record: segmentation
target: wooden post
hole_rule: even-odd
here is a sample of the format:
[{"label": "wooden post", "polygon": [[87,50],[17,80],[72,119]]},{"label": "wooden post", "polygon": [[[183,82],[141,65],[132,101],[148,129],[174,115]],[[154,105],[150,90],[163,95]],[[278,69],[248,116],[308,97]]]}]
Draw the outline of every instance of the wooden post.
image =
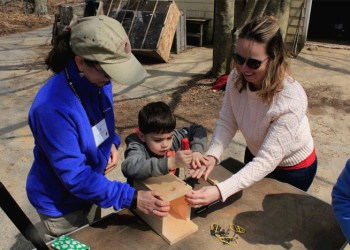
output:
[{"label": "wooden post", "polygon": [[73,16],[73,6],[68,4],[61,4],[60,6],[59,4],[60,17],[60,21],[62,25],[69,25],[71,20],[72,20]]}]

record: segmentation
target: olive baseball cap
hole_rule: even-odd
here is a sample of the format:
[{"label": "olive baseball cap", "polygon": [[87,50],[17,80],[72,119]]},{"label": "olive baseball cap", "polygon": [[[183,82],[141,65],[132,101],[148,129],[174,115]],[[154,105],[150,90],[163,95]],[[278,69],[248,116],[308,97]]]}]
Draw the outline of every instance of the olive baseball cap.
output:
[{"label": "olive baseball cap", "polygon": [[136,84],[143,80],[146,76],[147,72],[131,52],[131,46],[127,35],[122,25],[116,20],[107,16],[102,15],[98,16],[91,16],[78,19],[75,23],[71,25],[71,48],[75,54],[85,59],[98,62],[104,71],[116,82],[124,84]]}]

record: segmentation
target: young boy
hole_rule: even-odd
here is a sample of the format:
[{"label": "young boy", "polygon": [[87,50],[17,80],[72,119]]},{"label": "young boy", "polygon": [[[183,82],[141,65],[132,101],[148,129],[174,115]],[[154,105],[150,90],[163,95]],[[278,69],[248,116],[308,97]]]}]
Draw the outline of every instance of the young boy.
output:
[{"label": "young boy", "polygon": [[[188,128],[179,129],[175,129],[176,125],[176,119],[168,105],[163,102],[154,102],[148,104],[141,109],[138,115],[138,123],[139,127],[137,132],[130,135],[125,140],[127,147],[125,151],[125,159],[122,164],[122,171],[124,175],[128,180],[133,179],[147,179],[145,178],[164,175],[179,168],[185,168],[190,165],[195,168],[203,166],[199,172],[190,171],[191,176],[199,178],[205,169],[206,158],[201,154],[204,152],[207,142],[207,136],[206,131],[202,126],[196,125],[192,125]],[[190,150],[181,150],[181,140],[186,137],[190,140]]]}]

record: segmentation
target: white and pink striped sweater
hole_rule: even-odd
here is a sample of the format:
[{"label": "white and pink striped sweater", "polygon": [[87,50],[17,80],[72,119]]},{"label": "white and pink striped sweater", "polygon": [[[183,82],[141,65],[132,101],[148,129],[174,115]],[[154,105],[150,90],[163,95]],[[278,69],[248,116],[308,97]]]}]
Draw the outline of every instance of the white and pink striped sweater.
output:
[{"label": "white and pink striped sweater", "polygon": [[263,178],[273,171],[278,166],[293,166],[299,163],[308,157],[314,149],[314,145],[310,130],[308,119],[306,115],[307,107],[307,97],[303,88],[298,82],[289,77],[284,80],[284,85],[283,90],[276,95],[271,104],[266,104],[257,96],[256,92],[252,92],[248,88],[239,93],[233,84],[236,72],[232,71],[228,79],[226,89],[224,100],[209,149],[206,154],[211,155],[219,159],[223,151],[228,146],[238,129],[242,132],[248,148],[255,156],[253,160],[237,173],[217,185],[221,193],[222,199],[224,201],[233,194],[245,188],[250,186]]}]

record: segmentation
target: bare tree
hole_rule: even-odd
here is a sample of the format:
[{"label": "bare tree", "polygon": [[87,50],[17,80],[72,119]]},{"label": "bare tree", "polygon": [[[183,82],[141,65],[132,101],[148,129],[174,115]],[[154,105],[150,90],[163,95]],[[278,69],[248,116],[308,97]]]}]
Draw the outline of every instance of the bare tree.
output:
[{"label": "bare tree", "polygon": [[35,0],[35,13],[40,16],[41,15],[46,15],[48,14],[47,1],[48,0]]},{"label": "bare tree", "polygon": [[227,56],[230,54],[232,41],[232,33],[234,25],[234,12],[235,0],[223,0],[221,1],[216,1],[214,19],[214,25],[213,48],[213,66],[212,71],[214,78],[222,74],[226,71],[227,65],[230,61]]},{"label": "bare tree", "polygon": [[238,1],[230,0],[224,0],[216,2],[214,17],[214,30],[213,53],[213,64],[212,73],[213,77],[217,77],[223,74],[228,74],[231,70],[232,54],[235,50],[238,35],[240,31],[250,20],[259,16],[268,15],[273,15],[279,20],[283,36],[284,38],[285,36],[288,23],[289,14],[290,0],[236,0]]}]

